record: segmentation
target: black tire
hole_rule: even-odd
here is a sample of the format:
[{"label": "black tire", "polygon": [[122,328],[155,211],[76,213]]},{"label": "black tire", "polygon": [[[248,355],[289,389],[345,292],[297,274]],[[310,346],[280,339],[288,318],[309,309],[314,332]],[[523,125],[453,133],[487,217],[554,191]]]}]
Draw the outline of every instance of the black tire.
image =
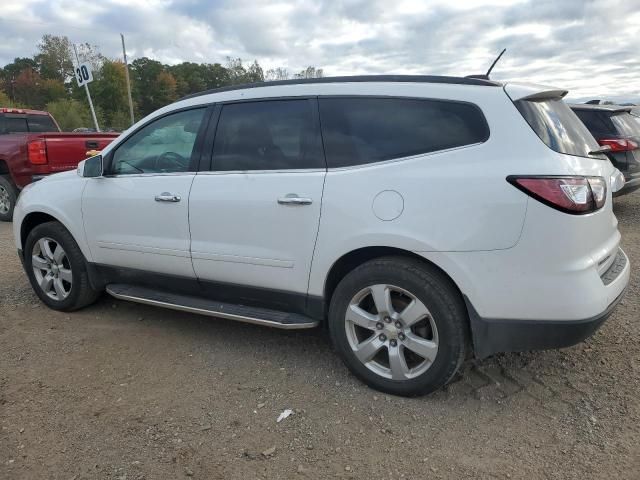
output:
[{"label": "black tire", "polygon": [[[94,290],[91,286],[87,269],[87,263],[85,258],[70,232],[61,223],[53,221],[41,224],[37,226],[29,233],[25,242],[24,253],[24,266],[33,289],[40,299],[50,308],[61,311],[74,311],[94,303],[102,292]],[[72,281],[67,297],[60,300],[53,299],[45,293],[38,283],[33,267],[33,257],[34,245],[43,238],[50,238],[63,248],[71,271]]]},{"label": "black tire", "polygon": [[2,211],[5,210],[0,208],[0,221],[9,222],[13,220],[13,214],[18,195],[18,191],[8,175],[0,175],[0,195],[6,193],[8,197],[9,203],[9,207],[8,212]]},{"label": "black tire", "polygon": [[[384,257],[367,262],[356,268],[344,277],[337,287],[331,299],[329,314],[329,330],[334,347],[352,373],[372,388],[388,393],[403,396],[414,396],[427,394],[439,389],[448,383],[456,373],[465,359],[469,340],[467,311],[460,294],[450,280],[442,272],[419,261],[403,257]],[[437,330],[437,354],[424,373],[417,369],[415,378],[396,380],[385,377],[373,371],[358,359],[349,342],[345,316],[352,299],[366,288],[378,284],[392,285],[407,291],[423,303],[430,313],[429,319],[434,323]],[[373,338],[379,334],[375,331],[371,332],[365,331],[367,335],[371,333]],[[398,351],[406,352],[406,346],[398,346]],[[388,344],[386,354],[390,352]],[[382,328],[379,323],[375,328]],[[402,342],[398,339],[398,345]]]}]

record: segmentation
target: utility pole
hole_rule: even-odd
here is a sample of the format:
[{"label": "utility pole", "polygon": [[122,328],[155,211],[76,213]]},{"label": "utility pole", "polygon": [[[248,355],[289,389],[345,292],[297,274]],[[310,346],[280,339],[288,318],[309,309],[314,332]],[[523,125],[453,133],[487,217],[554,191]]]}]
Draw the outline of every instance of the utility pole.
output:
[{"label": "utility pole", "polygon": [[120,34],[122,42],[123,55],[124,59],[127,88],[129,107],[130,112],[131,126],[135,123],[133,106],[131,88],[127,58],[124,35]]},{"label": "utility pole", "polygon": [[[96,131],[100,133],[100,131],[95,111],[88,87],[88,84],[83,82],[85,88],[93,119]],[[77,48],[75,44],[73,44],[74,51],[78,68],[80,65],[80,63],[78,55]]]}]

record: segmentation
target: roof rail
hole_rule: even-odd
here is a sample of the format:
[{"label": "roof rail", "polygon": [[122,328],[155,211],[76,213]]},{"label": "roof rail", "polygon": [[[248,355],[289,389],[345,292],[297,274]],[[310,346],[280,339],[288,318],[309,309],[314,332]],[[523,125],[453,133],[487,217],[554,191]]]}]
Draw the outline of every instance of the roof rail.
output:
[{"label": "roof rail", "polygon": [[452,84],[486,86],[502,86],[501,83],[483,79],[466,77],[442,76],[412,75],[363,75],[359,76],[343,76],[271,81],[260,82],[236,85],[212,89],[188,95],[178,100],[179,101],[200,96],[222,92],[263,87],[287,85],[362,82],[403,82],[426,83]]}]

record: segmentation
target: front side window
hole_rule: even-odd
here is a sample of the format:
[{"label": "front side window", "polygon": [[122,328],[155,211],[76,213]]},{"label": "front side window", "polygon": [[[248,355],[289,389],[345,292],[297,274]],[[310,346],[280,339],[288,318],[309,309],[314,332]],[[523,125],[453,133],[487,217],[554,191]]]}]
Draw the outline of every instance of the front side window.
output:
[{"label": "front side window", "polygon": [[313,104],[307,98],[298,100],[277,100],[227,104],[222,107],[215,138],[213,156],[213,170],[220,171],[275,170],[325,168],[324,161],[322,157],[319,131],[314,120]]},{"label": "front side window", "polygon": [[425,99],[370,97],[320,98],[320,111],[323,139],[329,167],[340,167],[363,164],[427,153],[484,142],[489,136],[488,126],[482,113],[478,107],[468,103]]},{"label": "front side window", "polygon": [[527,122],[538,136],[548,147],[557,152],[570,155],[588,157],[590,152],[600,147],[588,129],[562,99],[556,99],[530,100],[521,100],[514,102],[517,108]]},{"label": "front side window", "polygon": [[199,108],[179,112],[165,116],[148,124],[125,140],[115,151],[112,164],[112,174],[172,173],[189,171],[196,140],[205,112],[206,108]]}]

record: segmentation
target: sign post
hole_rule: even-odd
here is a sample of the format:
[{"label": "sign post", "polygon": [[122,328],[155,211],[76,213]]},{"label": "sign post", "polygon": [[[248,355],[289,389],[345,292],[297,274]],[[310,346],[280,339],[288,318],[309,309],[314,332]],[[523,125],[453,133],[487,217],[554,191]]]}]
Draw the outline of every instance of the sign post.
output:
[{"label": "sign post", "polygon": [[96,131],[100,132],[99,126],[90,94],[88,85],[93,79],[91,68],[91,65],[87,62],[81,64],[78,55],[76,45],[73,45],[76,59],[75,76],[79,87],[85,86],[85,88],[90,108]]}]

